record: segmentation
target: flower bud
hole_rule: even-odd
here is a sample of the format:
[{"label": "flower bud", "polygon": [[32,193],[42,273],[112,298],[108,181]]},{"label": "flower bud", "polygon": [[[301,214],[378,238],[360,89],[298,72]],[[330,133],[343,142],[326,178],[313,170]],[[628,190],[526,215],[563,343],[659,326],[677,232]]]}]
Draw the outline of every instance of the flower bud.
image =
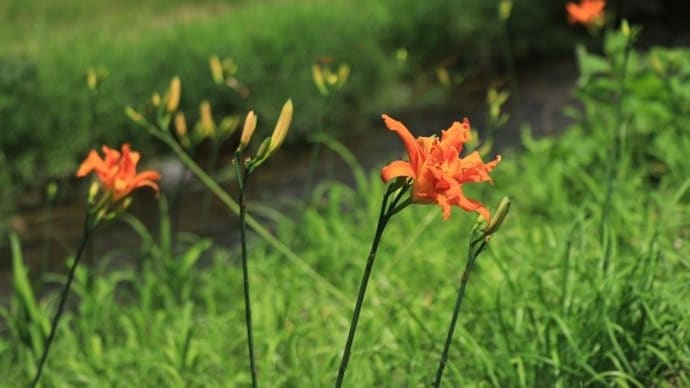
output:
[{"label": "flower bud", "polygon": [[293,113],[293,104],[290,98],[284,105],[282,109],[271,138],[269,147],[268,152],[272,153],[279,148],[282,144],[287,134],[292,119]]},{"label": "flower bud", "polygon": [[222,65],[217,55],[214,55],[209,58],[209,64],[213,79],[214,83],[218,84],[222,84],[224,80],[223,69]]},{"label": "flower bud", "polygon": [[89,188],[88,197],[88,203],[90,204],[94,204],[96,200],[96,196],[97,196],[99,191],[100,185],[97,181],[93,181]]},{"label": "flower bud", "polygon": [[181,89],[181,83],[180,78],[176,76],[171,81],[166,104],[166,109],[171,113],[177,110],[180,101]]},{"label": "flower bud", "polygon": [[154,107],[158,107],[160,105],[161,99],[160,94],[156,92],[152,95],[151,100],[152,104]]},{"label": "flower bud", "polygon": [[211,111],[211,106],[209,102],[205,100],[200,105],[200,125],[201,131],[203,136],[212,136],[215,128],[215,123],[214,123]]},{"label": "flower bud", "polygon": [[250,109],[246,117],[241,135],[240,143],[238,149],[238,151],[245,149],[248,145],[250,141],[256,127],[257,122],[257,118],[254,112]]},{"label": "flower bud", "polygon": [[58,184],[56,181],[52,181],[47,185],[46,190],[46,195],[49,202],[51,202],[56,198],[58,190]]},{"label": "flower bud", "polygon": [[98,81],[96,72],[93,68],[89,68],[87,71],[86,82],[87,82],[87,86],[90,91],[94,91],[96,90]]},{"label": "flower bud", "polygon": [[142,124],[145,120],[143,116],[133,108],[131,106],[127,106],[125,109],[125,113],[134,123],[138,124]]},{"label": "flower bud", "polygon": [[484,231],[484,236],[488,236],[494,233],[499,229],[507,215],[510,209],[511,202],[508,197],[503,197],[499,203],[497,211],[491,219],[488,225]]},{"label": "flower bud", "polygon": [[312,77],[315,85],[319,91],[323,96],[328,94],[327,86],[326,88],[322,67],[318,64],[314,64],[312,67]]},{"label": "flower bud", "polygon": [[624,19],[621,23],[621,32],[626,38],[630,37],[631,33],[631,29],[629,24],[627,20]]},{"label": "flower bud", "polygon": [[513,5],[511,0],[502,0],[499,4],[498,8],[499,16],[500,20],[505,21],[510,17],[512,9],[512,5]]},{"label": "flower bud", "polygon": [[188,131],[185,117],[183,112],[177,112],[175,116],[175,122],[174,120],[175,127],[175,131],[178,136],[182,137],[187,135]]},{"label": "flower bud", "polygon": [[338,81],[337,86],[338,88],[342,88],[348,80],[350,71],[350,67],[345,64],[343,64],[339,66],[337,75]]}]

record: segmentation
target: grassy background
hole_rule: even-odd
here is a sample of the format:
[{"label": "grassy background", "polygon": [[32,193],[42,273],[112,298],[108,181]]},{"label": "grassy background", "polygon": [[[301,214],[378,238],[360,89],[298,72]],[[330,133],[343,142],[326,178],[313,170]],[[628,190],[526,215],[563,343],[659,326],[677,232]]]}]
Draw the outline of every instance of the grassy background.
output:
[{"label": "grassy background", "polygon": [[[36,206],[39,198],[24,195],[28,189],[39,188],[51,179],[69,176],[88,149],[101,143],[116,144],[126,140],[148,153],[154,149],[147,136],[138,132],[122,113],[124,105],[140,106],[155,91],[164,91],[172,75],[181,75],[183,84],[182,110],[194,121],[201,99],[210,99],[217,118],[254,109],[261,118],[273,119],[284,99],[291,97],[299,108],[290,142],[304,142],[309,134],[321,128],[325,115],[340,128],[356,129],[366,115],[380,111],[385,99],[387,110],[413,101],[400,97],[393,85],[416,78],[427,80],[416,86],[435,85],[434,69],[441,65],[468,75],[478,71],[493,72],[501,68],[503,37],[494,2],[469,1],[461,6],[450,0],[435,0],[422,3],[405,0],[390,0],[375,3],[356,0],[327,1],[275,1],[253,2],[209,0],[200,1],[92,2],[85,4],[76,1],[12,0],[0,4],[0,124],[0,168],[3,172],[0,194],[13,203],[20,197],[25,205]],[[508,25],[516,57],[533,59],[533,53],[555,53],[554,48],[568,49],[562,7],[547,0],[518,1]],[[311,80],[311,64],[325,55],[352,66],[351,78],[345,88],[327,102],[319,96]],[[227,89],[220,90],[211,81],[207,63],[210,54],[231,57],[238,63],[237,78],[251,90],[250,98],[244,99]],[[94,119],[90,111],[84,75],[89,67],[104,67],[109,73],[99,92]],[[395,51],[402,46],[409,54],[404,69],[395,63]],[[543,29],[550,29],[549,39],[544,39]]]}]

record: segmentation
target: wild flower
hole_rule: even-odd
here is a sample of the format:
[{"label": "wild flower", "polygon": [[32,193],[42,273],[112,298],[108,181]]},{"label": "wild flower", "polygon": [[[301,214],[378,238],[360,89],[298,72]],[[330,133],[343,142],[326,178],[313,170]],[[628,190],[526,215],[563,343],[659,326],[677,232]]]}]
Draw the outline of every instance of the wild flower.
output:
[{"label": "wild flower", "polygon": [[582,0],[579,4],[571,2],[567,3],[565,7],[568,14],[568,19],[570,23],[579,23],[587,26],[601,24],[604,18],[604,9],[606,4],[605,0]]},{"label": "wild flower", "polygon": [[404,177],[412,180],[411,200],[415,203],[436,203],[441,207],[444,220],[449,219],[451,212],[451,206],[458,206],[464,210],[477,212],[488,222],[491,217],[484,204],[466,197],[463,191],[463,185],[467,183],[492,182],[489,172],[501,161],[500,155],[488,163],[483,162],[478,151],[474,151],[462,159],[460,156],[463,146],[471,139],[469,119],[465,119],[461,122],[455,122],[446,130],[442,131],[441,137],[414,137],[404,124],[384,114],[383,118],[387,127],[399,135],[407,150],[409,161],[399,160],[393,161],[382,169],[381,174],[382,180],[386,183],[396,178]]},{"label": "wild flower", "polygon": [[132,151],[128,143],[121,146],[121,152],[106,146],[101,147],[106,158],[102,158],[95,150],[91,150],[87,157],[80,166],[76,174],[77,177],[83,177],[94,171],[99,179],[99,186],[112,196],[110,202],[116,202],[128,196],[133,191],[141,187],[149,187],[158,192],[160,188],[156,182],[161,176],[159,172],[152,170],[148,170],[137,173],[136,169],[140,158],[139,152]]}]

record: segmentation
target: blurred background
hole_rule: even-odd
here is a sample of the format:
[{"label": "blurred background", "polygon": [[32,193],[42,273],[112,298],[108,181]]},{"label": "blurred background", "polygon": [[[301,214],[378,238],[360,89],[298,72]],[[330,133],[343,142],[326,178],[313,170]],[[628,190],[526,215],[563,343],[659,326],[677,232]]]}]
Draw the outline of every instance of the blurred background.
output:
[{"label": "blurred background", "polygon": [[[191,128],[200,116],[199,102],[209,100],[215,122],[237,123],[247,110],[254,109],[259,116],[259,130],[268,133],[282,103],[291,97],[297,109],[288,142],[292,150],[287,162],[275,163],[265,182],[276,182],[276,177],[305,174],[311,160],[310,136],[322,132],[344,141],[367,167],[382,162],[387,143],[390,153],[401,149],[387,139],[378,118],[383,111],[407,119],[418,132],[433,131],[463,116],[468,116],[477,130],[486,129],[486,92],[493,87],[512,93],[505,106],[511,117],[498,146],[513,144],[521,124],[528,123],[537,133],[552,134],[567,121],[562,109],[569,102],[576,75],[572,45],[577,42],[597,46],[598,39],[582,27],[567,24],[563,2],[550,0],[487,1],[481,0],[289,1],[192,0],[145,1],[5,0],[0,3],[0,233],[11,229],[19,232],[28,247],[43,244],[46,203],[54,207],[55,221],[67,230],[81,215],[81,202],[73,200],[84,188],[76,184],[73,171],[89,149],[105,144],[115,147],[126,141],[145,154],[144,160],[168,171],[163,183],[169,190],[182,175],[178,167],[159,164],[166,159],[165,151],[123,114],[125,106],[142,107],[155,90],[163,94],[173,76],[180,75],[183,87],[181,107]],[[610,1],[607,9],[611,19],[626,18],[645,27],[641,47],[661,42],[670,45],[688,44],[688,2],[679,0]],[[194,156],[210,169],[228,167],[227,151],[235,148],[236,135],[217,140],[200,141]],[[314,65],[334,76],[342,66],[349,72],[335,91],[315,85]],[[223,63],[223,80],[215,82],[208,63],[212,55]],[[302,195],[293,188],[287,195]]]}]

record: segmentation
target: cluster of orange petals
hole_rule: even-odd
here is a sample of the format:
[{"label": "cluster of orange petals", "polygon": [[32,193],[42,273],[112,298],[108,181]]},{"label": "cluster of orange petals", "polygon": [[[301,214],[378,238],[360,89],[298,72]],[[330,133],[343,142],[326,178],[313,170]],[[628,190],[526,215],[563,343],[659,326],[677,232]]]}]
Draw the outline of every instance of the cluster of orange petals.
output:
[{"label": "cluster of orange petals", "polygon": [[455,122],[446,130],[442,131],[441,137],[414,137],[402,123],[384,114],[383,118],[387,127],[399,135],[407,150],[409,161],[398,160],[390,163],[382,169],[381,174],[384,183],[399,177],[408,177],[413,180],[411,198],[414,203],[436,203],[442,208],[444,221],[451,215],[451,206],[457,206],[465,210],[478,212],[488,222],[490,218],[489,212],[480,202],[469,199],[464,195],[462,186],[466,183],[492,182],[489,173],[501,160],[500,156],[488,163],[483,162],[478,152],[474,151],[464,158],[459,158],[463,145],[470,140],[470,126],[467,118],[462,122]]},{"label": "cluster of orange petals", "polygon": [[568,19],[570,23],[580,23],[584,25],[590,25],[603,19],[604,16],[605,0],[581,0],[580,4],[570,2],[566,4],[566,10],[568,14]]},{"label": "cluster of orange petals", "polygon": [[134,190],[138,188],[147,186],[158,192],[159,188],[155,181],[159,180],[161,176],[159,172],[153,170],[149,170],[137,173],[136,168],[140,158],[140,153],[130,150],[129,144],[123,144],[120,152],[103,145],[102,150],[106,158],[102,159],[95,150],[90,151],[87,157],[80,166],[76,174],[77,177],[84,177],[93,171],[97,175],[102,187],[111,193],[112,197],[111,201],[115,202],[127,196]]}]

